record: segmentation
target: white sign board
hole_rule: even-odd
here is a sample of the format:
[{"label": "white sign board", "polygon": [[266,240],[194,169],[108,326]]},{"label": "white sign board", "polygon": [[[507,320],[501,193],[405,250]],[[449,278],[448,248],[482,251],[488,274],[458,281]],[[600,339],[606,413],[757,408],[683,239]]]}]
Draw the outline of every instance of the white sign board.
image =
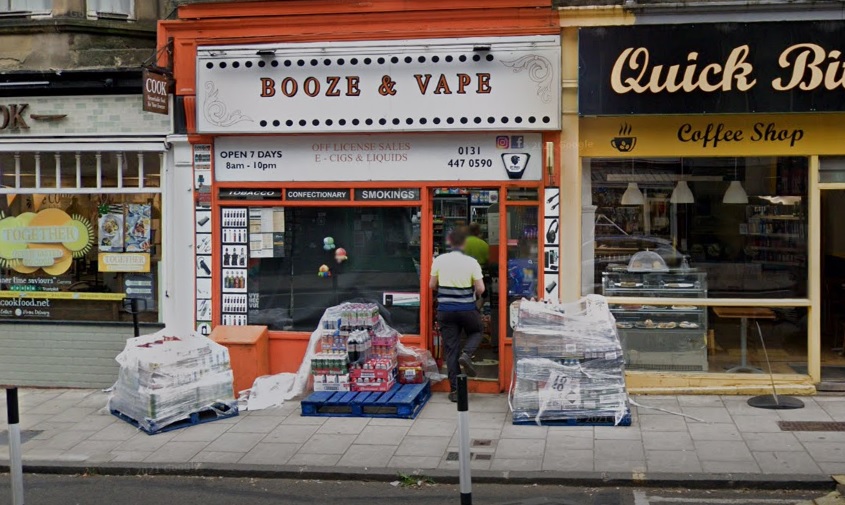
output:
[{"label": "white sign board", "polygon": [[574,377],[570,374],[556,370],[551,370],[549,379],[543,388],[539,390],[539,395],[541,410],[551,410],[555,411],[568,410],[573,410],[582,408],[581,384],[579,379]]},{"label": "white sign board", "polygon": [[560,130],[560,41],[558,35],[502,38],[417,40],[389,45],[367,42],[204,47],[198,49],[197,88],[197,128],[200,133],[286,133],[463,130]]},{"label": "white sign board", "polygon": [[218,137],[215,142],[215,176],[217,181],[226,182],[351,181],[455,181],[542,180],[542,141],[540,134],[480,134],[441,134],[390,136],[382,135],[249,137]]}]

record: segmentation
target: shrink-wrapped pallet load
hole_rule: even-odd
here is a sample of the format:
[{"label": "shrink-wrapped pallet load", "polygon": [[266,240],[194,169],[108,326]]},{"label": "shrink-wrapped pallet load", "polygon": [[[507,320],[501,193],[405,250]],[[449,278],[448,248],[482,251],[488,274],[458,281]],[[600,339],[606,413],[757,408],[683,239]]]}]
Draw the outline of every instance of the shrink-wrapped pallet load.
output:
[{"label": "shrink-wrapped pallet load", "polygon": [[163,330],[155,334],[128,339],[125,348],[116,358],[121,367],[109,401],[109,409],[118,416],[138,426],[148,433],[156,433],[180,421],[190,425],[197,422],[201,413],[203,420],[210,420],[216,417],[228,417],[237,413],[237,404],[234,396],[232,372],[227,348],[203,336],[167,336]]},{"label": "shrink-wrapped pallet load", "polygon": [[513,339],[515,379],[512,384],[511,404],[514,424],[631,424],[624,374],[624,361],[614,319],[604,298],[597,295],[590,295],[573,304],[552,304],[544,302],[520,301],[516,310]]}]

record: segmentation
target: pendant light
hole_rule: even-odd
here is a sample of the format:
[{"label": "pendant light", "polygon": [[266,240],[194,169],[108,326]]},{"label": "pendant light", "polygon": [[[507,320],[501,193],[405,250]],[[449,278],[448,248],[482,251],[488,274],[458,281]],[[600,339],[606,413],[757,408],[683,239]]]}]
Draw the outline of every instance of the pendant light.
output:
[{"label": "pendant light", "polygon": [[691,191],[686,180],[683,177],[683,159],[681,162],[681,179],[679,179],[670,197],[670,203],[677,204],[690,204],[694,203],[694,196]]},{"label": "pendant light", "polygon": [[[621,200],[621,205],[645,205],[645,199],[636,182],[629,182],[626,190],[623,194]],[[634,162],[632,158],[632,177],[634,174]]]},{"label": "pendant light", "polygon": [[637,183],[633,182],[629,182],[626,190],[623,194],[621,201],[621,205],[643,205],[645,201],[643,194],[639,188]]},{"label": "pendant light", "polygon": [[723,203],[728,204],[747,204],[749,200],[746,191],[737,177],[737,165],[738,161],[736,157],[735,160],[734,180],[730,184],[723,197]]},{"label": "pendant light", "polygon": [[692,204],[695,202],[693,193],[689,187],[686,180],[679,180],[670,197],[670,203],[677,204]]}]

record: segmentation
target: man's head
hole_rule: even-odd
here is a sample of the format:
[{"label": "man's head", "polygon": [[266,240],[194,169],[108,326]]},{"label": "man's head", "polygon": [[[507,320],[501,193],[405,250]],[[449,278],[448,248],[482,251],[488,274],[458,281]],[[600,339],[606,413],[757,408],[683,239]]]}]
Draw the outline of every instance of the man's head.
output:
[{"label": "man's head", "polygon": [[464,249],[467,236],[467,229],[464,227],[459,227],[454,229],[449,233],[448,237],[448,241],[452,248],[458,250],[462,250]]},{"label": "man's head", "polygon": [[481,237],[481,227],[478,223],[474,222],[469,225],[469,226],[468,230],[470,235],[477,237]]}]

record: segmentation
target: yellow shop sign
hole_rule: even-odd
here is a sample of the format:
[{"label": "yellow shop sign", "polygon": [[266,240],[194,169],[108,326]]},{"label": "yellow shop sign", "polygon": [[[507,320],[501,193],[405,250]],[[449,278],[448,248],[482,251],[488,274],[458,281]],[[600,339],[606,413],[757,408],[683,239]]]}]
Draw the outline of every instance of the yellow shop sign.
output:
[{"label": "yellow shop sign", "polygon": [[103,272],[150,272],[150,253],[106,253],[102,252],[98,254],[98,271]]},{"label": "yellow shop sign", "polygon": [[59,209],[49,208],[36,213],[26,212],[16,216],[5,217],[0,212],[0,267],[7,268],[23,274],[33,273],[39,269],[50,275],[60,275],[68,270],[74,259],[84,257],[93,247],[93,230],[89,221],[80,215],[71,216]]},{"label": "yellow shop sign", "polygon": [[737,114],[732,115],[587,117],[580,120],[579,153],[585,157],[617,157],[774,156],[845,155],[845,114],[798,114],[766,115]]}]

